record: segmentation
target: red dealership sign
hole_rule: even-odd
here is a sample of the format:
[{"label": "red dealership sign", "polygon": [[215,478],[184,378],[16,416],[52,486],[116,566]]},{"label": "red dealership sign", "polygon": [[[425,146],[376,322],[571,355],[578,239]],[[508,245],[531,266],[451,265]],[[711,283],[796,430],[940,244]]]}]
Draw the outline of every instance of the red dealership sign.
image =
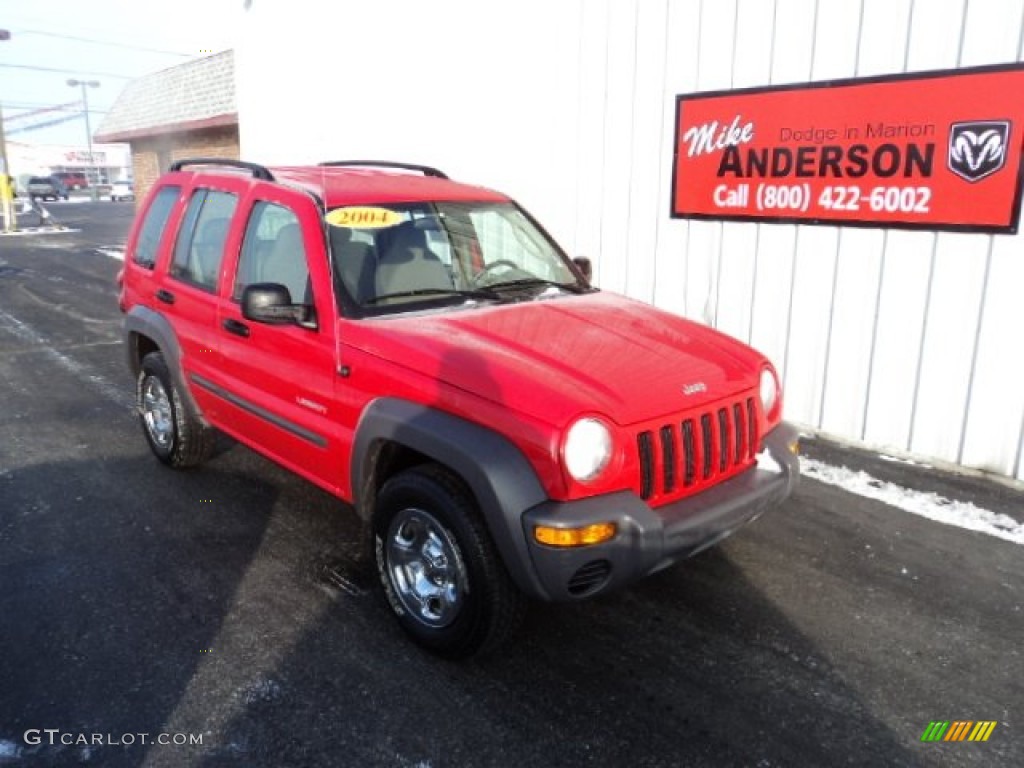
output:
[{"label": "red dealership sign", "polygon": [[1005,233],[1017,232],[1024,181],[1024,63],[938,72],[684,95],[677,98],[672,217],[683,218],[811,223]]}]

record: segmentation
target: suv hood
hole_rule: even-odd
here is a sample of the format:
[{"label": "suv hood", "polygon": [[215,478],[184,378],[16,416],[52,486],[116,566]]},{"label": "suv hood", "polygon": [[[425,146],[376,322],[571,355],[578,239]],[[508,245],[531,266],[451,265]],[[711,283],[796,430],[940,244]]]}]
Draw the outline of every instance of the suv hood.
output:
[{"label": "suv hood", "polygon": [[357,322],[343,329],[341,339],[352,346],[561,428],[582,413],[601,413],[623,426],[694,408],[756,386],[763,357],[748,346],[709,328],[616,294],[592,294],[435,313],[385,317]]}]

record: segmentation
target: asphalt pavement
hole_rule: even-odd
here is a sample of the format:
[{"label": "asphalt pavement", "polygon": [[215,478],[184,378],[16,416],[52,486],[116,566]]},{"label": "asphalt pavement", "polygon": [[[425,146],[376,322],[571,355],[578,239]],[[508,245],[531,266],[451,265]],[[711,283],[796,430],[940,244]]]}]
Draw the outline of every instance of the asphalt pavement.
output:
[{"label": "asphalt pavement", "polygon": [[[124,243],[134,205],[104,203],[50,204],[56,220],[77,231],[0,238],[0,766],[502,766],[1024,766],[1024,558],[1020,545],[936,523],[808,479],[791,500],[714,549],[619,593],[574,605],[534,605],[521,632],[501,654],[465,663],[438,661],[406,642],[366,573],[354,564],[360,536],[354,515],[346,505],[227,439],[210,462],[195,471],[173,472],[151,457],[132,409],[133,385],[121,347],[114,278],[120,263],[103,252]],[[986,481],[890,465],[897,479],[965,498],[998,499],[1005,509],[1024,510],[1024,493]],[[997,721],[988,742],[924,742],[920,737],[933,720]],[[839,447],[811,446],[832,461],[859,460]]]}]

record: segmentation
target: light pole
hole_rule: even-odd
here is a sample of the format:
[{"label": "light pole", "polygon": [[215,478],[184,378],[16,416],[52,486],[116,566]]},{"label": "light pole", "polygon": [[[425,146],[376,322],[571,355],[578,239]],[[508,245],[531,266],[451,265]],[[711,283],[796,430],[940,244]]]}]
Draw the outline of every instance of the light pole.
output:
[{"label": "light pole", "polygon": [[[2,173],[4,177],[3,181],[6,188],[0,194],[0,203],[4,220],[4,230],[9,233],[17,229],[16,215],[10,197],[11,181],[12,177],[9,165],[6,147],[6,140],[3,128],[3,121],[2,110],[0,110],[0,160],[3,166]],[[5,29],[0,29],[0,41],[10,40],[10,32]]]},{"label": "light pole", "polygon": [[[87,88],[98,88],[101,84],[95,80],[83,81],[72,78],[67,80],[67,85],[74,87],[80,87],[83,104],[87,141],[89,166],[95,172],[93,160],[92,139],[87,94]],[[94,183],[95,179],[90,178],[90,195],[92,199],[96,200],[96,191]]]}]

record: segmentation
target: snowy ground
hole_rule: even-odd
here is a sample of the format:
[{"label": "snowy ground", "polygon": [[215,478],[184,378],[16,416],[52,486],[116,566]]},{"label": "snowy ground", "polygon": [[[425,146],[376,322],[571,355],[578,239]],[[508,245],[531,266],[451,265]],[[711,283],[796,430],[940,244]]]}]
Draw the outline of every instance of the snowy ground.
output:
[{"label": "snowy ground", "polygon": [[82,232],[80,230],[62,226],[51,225],[49,226],[21,227],[17,230],[10,232],[4,232],[0,231],[0,237],[22,237],[44,235],[73,234]]},{"label": "snowy ground", "polygon": [[1024,524],[1007,515],[994,512],[977,506],[973,503],[952,500],[935,493],[916,490],[880,480],[861,470],[852,470],[842,466],[832,466],[811,458],[801,457],[801,475],[845,490],[863,497],[873,499],[937,522],[983,533],[1019,544],[1024,544]]},{"label": "snowy ground", "polygon": [[124,261],[124,250],[115,246],[107,247],[100,246],[96,250],[97,252],[103,255],[118,261]]}]

